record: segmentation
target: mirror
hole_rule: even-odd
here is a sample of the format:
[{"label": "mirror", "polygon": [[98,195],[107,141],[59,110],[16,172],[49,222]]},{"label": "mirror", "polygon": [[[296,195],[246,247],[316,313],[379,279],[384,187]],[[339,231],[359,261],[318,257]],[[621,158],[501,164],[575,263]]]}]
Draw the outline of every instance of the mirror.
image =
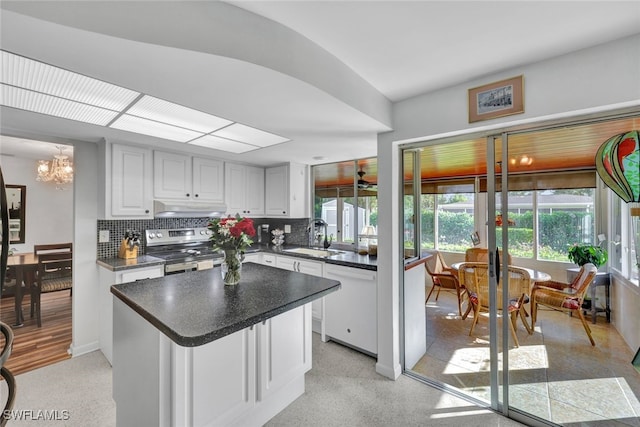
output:
[{"label": "mirror", "polygon": [[26,207],[26,186],[20,185],[5,185],[6,190],[7,202],[9,213],[9,243],[25,243],[25,229]]}]

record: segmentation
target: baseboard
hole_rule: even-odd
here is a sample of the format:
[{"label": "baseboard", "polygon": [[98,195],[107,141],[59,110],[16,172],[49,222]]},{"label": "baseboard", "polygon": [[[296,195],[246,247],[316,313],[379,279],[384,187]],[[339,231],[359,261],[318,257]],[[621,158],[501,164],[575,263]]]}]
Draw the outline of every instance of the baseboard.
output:
[{"label": "baseboard", "polygon": [[396,364],[394,367],[383,365],[378,362],[376,365],[376,371],[377,373],[393,380],[395,380],[401,375],[402,371],[400,364]]},{"label": "baseboard", "polygon": [[100,349],[99,341],[95,341],[81,346],[76,346],[72,343],[69,348],[68,352],[74,357],[89,353]]}]

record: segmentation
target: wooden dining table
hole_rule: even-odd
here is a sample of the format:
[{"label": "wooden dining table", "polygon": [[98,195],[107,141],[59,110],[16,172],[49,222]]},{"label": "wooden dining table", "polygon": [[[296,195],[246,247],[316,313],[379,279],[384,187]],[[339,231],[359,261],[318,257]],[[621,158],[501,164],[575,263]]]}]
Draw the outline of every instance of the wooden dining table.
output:
[{"label": "wooden dining table", "polygon": [[16,321],[13,327],[21,327],[24,323],[24,319],[22,311],[22,302],[24,294],[23,291],[28,292],[33,284],[38,263],[38,256],[32,252],[30,253],[18,253],[8,256],[7,263],[7,267],[14,270],[16,280],[15,299],[15,307]]}]

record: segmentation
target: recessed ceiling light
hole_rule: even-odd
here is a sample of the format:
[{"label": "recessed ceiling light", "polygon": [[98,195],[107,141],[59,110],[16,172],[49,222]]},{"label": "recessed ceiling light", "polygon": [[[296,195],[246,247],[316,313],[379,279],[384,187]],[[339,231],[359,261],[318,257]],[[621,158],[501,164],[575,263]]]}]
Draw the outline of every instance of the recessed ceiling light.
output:
[{"label": "recessed ceiling light", "polygon": [[218,137],[211,135],[206,135],[202,137],[189,142],[191,144],[205,147],[215,149],[236,153],[238,154],[262,148],[251,145]]},{"label": "recessed ceiling light", "polygon": [[3,66],[0,79],[3,83],[32,91],[111,110],[119,111],[125,108],[140,94],[128,89],[88,77],[24,57],[2,51],[1,60]]},{"label": "recessed ceiling light", "polygon": [[105,126],[117,116],[117,112],[68,100],[11,86],[5,84],[1,84],[0,95],[0,104],[10,107],[63,118],[99,125]]},{"label": "recessed ceiling light", "polygon": [[220,130],[213,133],[213,135],[264,147],[288,141],[289,139],[251,127],[237,123],[235,123]]},{"label": "recessed ceiling light", "polygon": [[145,95],[130,108],[125,112],[128,114],[193,130],[203,133],[208,133],[217,130],[234,122],[221,118],[157,98]]},{"label": "recessed ceiling light", "polygon": [[235,153],[241,153],[288,141],[289,139],[193,109],[69,71],[5,51],[0,49],[2,68],[0,79],[0,105],[103,126],[130,132],[181,142],[189,142],[198,145]]},{"label": "recessed ceiling light", "polygon": [[179,142],[186,142],[201,136],[203,134],[186,129],[174,126],[125,114],[117,119],[110,127],[126,131],[167,139]]}]

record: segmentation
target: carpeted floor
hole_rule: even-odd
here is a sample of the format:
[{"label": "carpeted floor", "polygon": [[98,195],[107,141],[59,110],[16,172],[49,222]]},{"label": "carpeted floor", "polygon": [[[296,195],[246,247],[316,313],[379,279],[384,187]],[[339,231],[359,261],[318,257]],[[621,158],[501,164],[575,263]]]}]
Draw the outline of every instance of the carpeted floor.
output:
[{"label": "carpeted floor", "polygon": [[[427,425],[456,426],[517,426],[521,424],[404,376],[393,382],[375,373],[375,359],[334,343],[322,343],[314,333],[313,350],[313,367],[306,377],[306,393],[269,422],[267,426],[423,426]],[[111,368],[101,353],[97,351],[61,362],[17,376],[18,392],[14,413],[30,419],[10,421],[9,426],[97,426],[106,427],[115,426],[115,405],[111,397]],[[0,385],[2,396],[6,396],[6,390]]]}]

